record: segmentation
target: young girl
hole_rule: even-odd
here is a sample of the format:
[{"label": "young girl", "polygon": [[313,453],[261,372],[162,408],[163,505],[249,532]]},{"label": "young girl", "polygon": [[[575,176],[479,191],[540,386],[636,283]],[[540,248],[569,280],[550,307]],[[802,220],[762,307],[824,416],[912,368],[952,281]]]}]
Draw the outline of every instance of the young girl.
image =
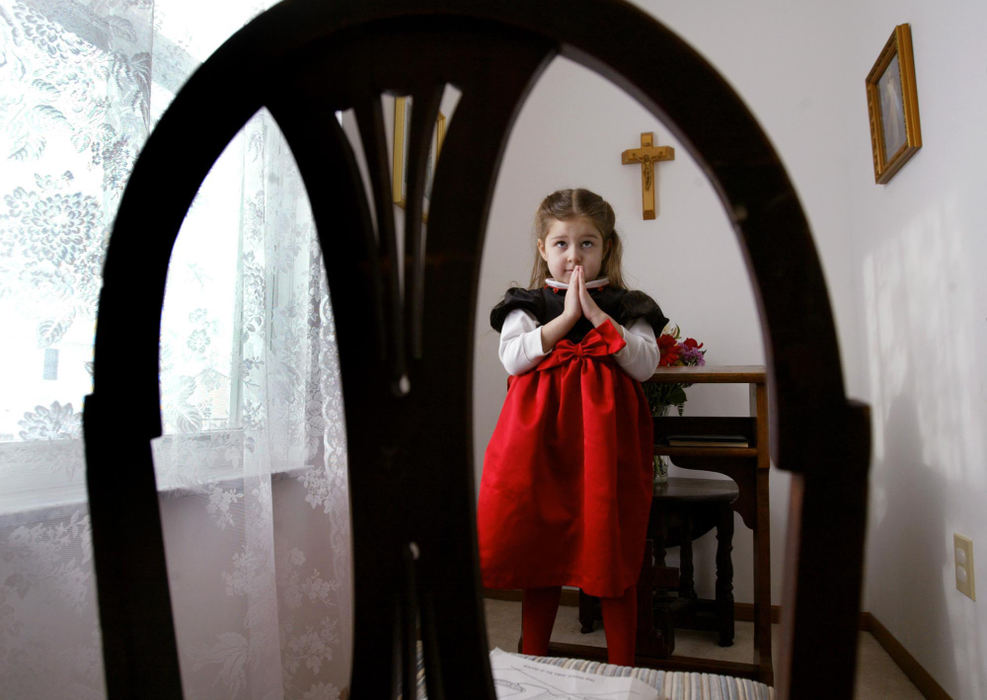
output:
[{"label": "young girl", "polygon": [[660,360],[656,338],[667,322],[658,305],[644,293],[626,290],[621,275],[621,247],[611,206],[598,195],[583,189],[566,189],[545,197],[536,214],[537,248],[530,289],[511,288],[491,312],[491,325],[501,333],[499,356],[510,376],[507,396],[485,456],[478,506],[478,538],[484,585],[491,588],[522,588],[522,652],[545,656],[563,585],[576,586],[601,599],[609,662],[633,665],[636,629],[636,583],[641,567],[652,493],[652,419],[640,382],[651,376]]}]

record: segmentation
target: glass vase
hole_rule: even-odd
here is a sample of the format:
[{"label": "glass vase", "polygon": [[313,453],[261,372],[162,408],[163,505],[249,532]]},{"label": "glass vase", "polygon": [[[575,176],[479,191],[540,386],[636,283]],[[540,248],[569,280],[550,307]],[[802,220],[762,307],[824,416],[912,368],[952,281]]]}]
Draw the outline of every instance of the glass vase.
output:
[{"label": "glass vase", "polygon": [[653,478],[656,489],[667,483],[668,477],[668,473],[669,461],[667,455],[653,455]]}]

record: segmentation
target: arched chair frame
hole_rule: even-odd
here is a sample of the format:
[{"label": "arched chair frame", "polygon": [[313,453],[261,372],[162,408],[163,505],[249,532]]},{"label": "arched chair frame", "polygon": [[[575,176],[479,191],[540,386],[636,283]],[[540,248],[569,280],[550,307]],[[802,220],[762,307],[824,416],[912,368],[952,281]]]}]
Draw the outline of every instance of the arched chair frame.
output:
[{"label": "arched chair frame", "polygon": [[[121,203],[106,258],[95,348],[94,388],[84,410],[87,472],[106,677],[110,697],[178,697],[181,687],[149,440],[161,433],[158,378],[160,319],[169,257],[185,213],[214,160],[253,113],[266,106],[286,136],[307,189],[326,267],[338,334],[350,469],[355,591],[352,697],[386,697],[413,683],[416,629],[420,632],[430,698],[493,697],[476,559],[471,434],[472,343],[480,257],[492,190],[507,136],[526,93],[552,58],[561,54],[593,70],[628,92],[668,126],[704,169],[738,235],[754,285],[768,360],[774,464],[793,473],[783,598],[782,656],[776,686],[778,697],[848,697],[852,694],[866,496],[869,426],[866,409],[845,397],[834,325],[821,269],[804,213],[777,154],[741,100],[711,66],[660,22],[620,0],[543,0],[519,3],[486,0],[355,1],[287,0],[241,29],[195,72],[156,126],[135,166]],[[414,96],[404,254],[398,257],[379,95],[384,91]],[[445,83],[463,90],[435,175],[426,234],[421,225],[421,199],[430,131]],[[373,187],[368,203],[352,149],[332,116],[335,109],[354,108]]]}]

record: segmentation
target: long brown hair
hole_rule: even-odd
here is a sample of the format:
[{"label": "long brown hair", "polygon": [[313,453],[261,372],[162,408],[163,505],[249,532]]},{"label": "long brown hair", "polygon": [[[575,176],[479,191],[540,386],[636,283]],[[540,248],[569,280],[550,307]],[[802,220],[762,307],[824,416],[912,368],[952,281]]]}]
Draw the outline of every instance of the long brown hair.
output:
[{"label": "long brown hair", "polygon": [[[581,217],[586,218],[601,234],[605,251],[601,266],[601,273],[607,277],[611,285],[620,288],[626,288],[621,274],[622,245],[620,237],[614,227],[615,215],[612,206],[596,193],[582,188],[561,189],[545,197],[536,211],[534,225],[536,240],[544,241],[551,226],[557,220],[563,221]],[[536,244],[534,261],[529,288],[536,289],[543,287],[549,275],[547,263],[541,256]]]}]

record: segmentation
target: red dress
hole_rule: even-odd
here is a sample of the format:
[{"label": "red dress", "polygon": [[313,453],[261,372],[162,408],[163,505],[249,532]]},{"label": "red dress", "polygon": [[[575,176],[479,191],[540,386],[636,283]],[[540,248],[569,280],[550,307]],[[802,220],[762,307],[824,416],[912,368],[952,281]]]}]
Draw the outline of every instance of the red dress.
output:
[{"label": "red dress", "polygon": [[478,540],[484,586],[492,588],[534,588],[564,585],[578,586],[591,595],[614,598],[636,583],[640,572],[652,493],[652,421],[641,385],[622,370],[611,356],[625,345],[618,331],[608,322],[586,333],[579,343],[564,339],[533,371],[510,378],[507,396],[485,456],[478,506]]}]

